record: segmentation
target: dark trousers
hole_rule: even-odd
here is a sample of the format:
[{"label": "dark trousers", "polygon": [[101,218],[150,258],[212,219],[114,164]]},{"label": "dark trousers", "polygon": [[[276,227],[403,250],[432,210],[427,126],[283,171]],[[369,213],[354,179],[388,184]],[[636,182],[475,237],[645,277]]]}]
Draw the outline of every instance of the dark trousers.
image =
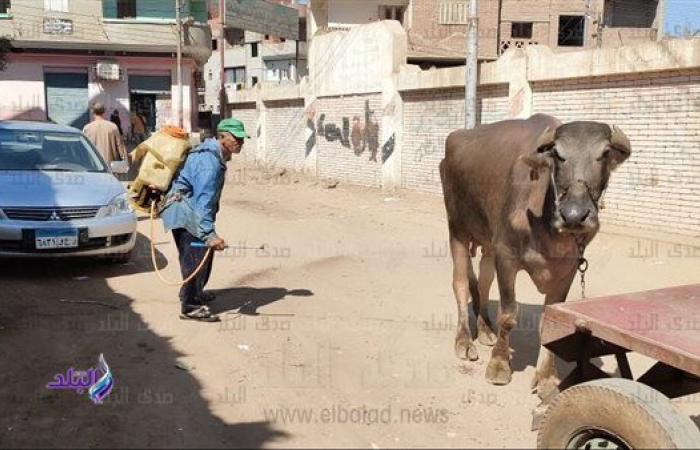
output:
[{"label": "dark trousers", "polygon": [[[201,242],[185,229],[178,228],[173,230],[173,236],[178,250],[180,267],[183,280],[190,276],[200,264],[207,252],[207,248],[193,248],[190,244]],[[183,313],[188,312],[197,308],[203,304],[201,296],[210,276],[213,263],[213,255],[210,256],[201,271],[190,281],[182,286],[179,293],[179,297],[181,302],[181,309]]]}]

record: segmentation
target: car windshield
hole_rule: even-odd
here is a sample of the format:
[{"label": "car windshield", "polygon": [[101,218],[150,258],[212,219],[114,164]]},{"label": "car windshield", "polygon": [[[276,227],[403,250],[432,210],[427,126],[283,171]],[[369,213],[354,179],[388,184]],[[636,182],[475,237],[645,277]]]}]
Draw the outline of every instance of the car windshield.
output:
[{"label": "car windshield", "polygon": [[107,170],[105,164],[84,136],[76,133],[67,133],[44,131],[12,130],[0,130],[0,170],[12,170],[33,171],[31,170],[74,172],[103,172]]}]

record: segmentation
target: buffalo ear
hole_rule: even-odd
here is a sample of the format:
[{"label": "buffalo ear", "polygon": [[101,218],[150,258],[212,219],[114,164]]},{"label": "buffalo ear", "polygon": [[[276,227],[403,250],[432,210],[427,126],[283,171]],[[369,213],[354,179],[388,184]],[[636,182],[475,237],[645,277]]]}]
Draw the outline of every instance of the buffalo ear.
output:
[{"label": "buffalo ear", "polygon": [[527,165],[531,169],[530,176],[530,181],[535,181],[539,179],[540,172],[546,169],[553,169],[554,162],[551,156],[550,151],[553,147],[555,143],[555,130],[554,130],[548,126],[540,135],[537,140],[535,146],[535,152],[520,156],[520,160]]},{"label": "buffalo ear", "polygon": [[550,182],[550,174],[554,167],[555,162],[550,151],[555,145],[555,130],[548,127],[537,139],[535,147],[531,153],[521,155],[514,171],[515,182],[522,187],[518,189],[516,198],[517,206],[510,218],[511,224],[515,229],[524,230],[529,229],[530,216],[542,217],[546,196]]},{"label": "buffalo ear", "polygon": [[610,159],[610,167],[613,171],[618,165],[623,163],[631,154],[631,145],[627,136],[617,126],[613,125],[611,132],[610,142],[611,150],[608,154]]},{"label": "buffalo ear", "polygon": [[522,155],[520,158],[521,161],[530,167],[531,171],[530,175],[530,179],[533,181],[538,180],[541,171],[547,169],[553,169],[553,161],[551,157],[548,153],[536,153],[534,154],[526,155]]},{"label": "buffalo ear", "polygon": [[547,127],[541,134],[538,138],[536,144],[536,148],[538,153],[542,153],[551,150],[555,143],[555,136],[556,130],[551,128],[552,127]]}]

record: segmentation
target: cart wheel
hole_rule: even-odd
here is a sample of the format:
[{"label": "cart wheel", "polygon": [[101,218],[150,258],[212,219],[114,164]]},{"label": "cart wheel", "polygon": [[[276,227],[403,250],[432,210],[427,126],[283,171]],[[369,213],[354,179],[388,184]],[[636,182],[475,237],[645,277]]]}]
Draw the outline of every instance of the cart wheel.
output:
[{"label": "cart wheel", "polygon": [[556,396],[545,412],[537,439],[537,448],[542,449],[556,448],[563,449],[609,449],[670,448],[700,448],[700,431],[689,417],[679,413],[666,396],[646,385],[626,379],[612,378],[596,380],[573,386]]}]

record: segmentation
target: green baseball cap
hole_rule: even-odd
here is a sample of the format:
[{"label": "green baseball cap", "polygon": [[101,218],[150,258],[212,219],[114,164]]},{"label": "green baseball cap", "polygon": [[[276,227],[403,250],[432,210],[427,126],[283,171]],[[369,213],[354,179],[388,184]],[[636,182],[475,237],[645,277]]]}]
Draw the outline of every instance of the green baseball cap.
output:
[{"label": "green baseball cap", "polygon": [[244,125],[241,121],[234,118],[228,118],[219,122],[217,129],[218,132],[227,132],[241,139],[250,138],[245,131]]}]

